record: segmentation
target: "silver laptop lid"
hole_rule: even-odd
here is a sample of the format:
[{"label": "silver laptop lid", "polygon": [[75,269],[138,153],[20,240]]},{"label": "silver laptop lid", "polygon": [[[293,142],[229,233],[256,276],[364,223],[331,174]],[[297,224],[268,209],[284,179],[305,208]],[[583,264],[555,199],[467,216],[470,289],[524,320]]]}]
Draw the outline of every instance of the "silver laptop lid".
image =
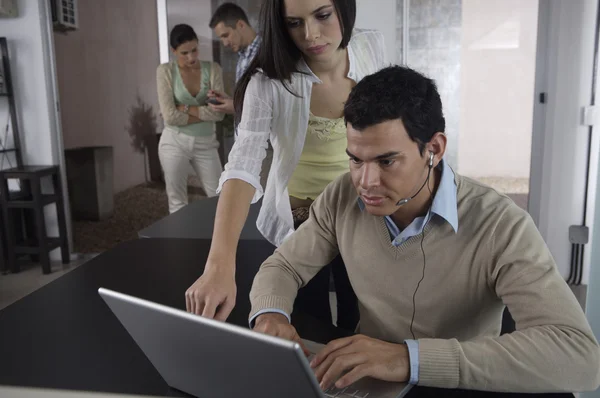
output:
[{"label": "silver laptop lid", "polygon": [[98,292],[169,386],[198,397],[220,397],[255,396],[300,398],[321,397],[322,393],[298,344],[293,342],[254,332],[248,329],[190,314],[186,312],[109,290],[101,287]]},{"label": "silver laptop lid", "polygon": [[154,397],[147,396],[124,394],[116,394],[95,392],[66,390],[23,387],[4,386],[0,386],[0,397],[21,398],[152,398]]}]

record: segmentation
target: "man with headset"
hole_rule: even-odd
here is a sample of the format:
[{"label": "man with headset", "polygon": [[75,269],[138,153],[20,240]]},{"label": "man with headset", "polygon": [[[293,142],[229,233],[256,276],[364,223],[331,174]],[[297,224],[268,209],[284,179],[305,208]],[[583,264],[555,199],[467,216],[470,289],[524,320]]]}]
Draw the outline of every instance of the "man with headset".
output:
[{"label": "man with headset", "polygon": [[[596,389],[600,383],[600,349],[582,310],[557,268],[551,255],[529,215],[506,196],[475,181],[456,174],[443,159],[447,143],[441,100],[434,82],[409,68],[392,66],[365,78],[352,91],[345,106],[350,172],[330,184],[311,207],[310,218],[260,267],[250,295],[252,306],[250,322],[254,330],[301,342],[289,320],[297,291],[340,252],[359,301],[360,321],[356,336],[332,341],[310,362],[323,388],[342,388],[365,376],[434,387],[521,392],[583,391]],[[506,305],[516,321],[516,332],[500,335],[501,318]]]}]

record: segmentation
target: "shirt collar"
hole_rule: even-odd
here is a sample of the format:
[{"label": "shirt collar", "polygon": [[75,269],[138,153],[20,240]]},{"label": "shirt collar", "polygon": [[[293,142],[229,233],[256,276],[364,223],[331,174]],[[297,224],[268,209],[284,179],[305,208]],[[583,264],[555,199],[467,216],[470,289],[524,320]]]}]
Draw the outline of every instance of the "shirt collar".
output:
[{"label": "shirt collar", "polygon": [[442,160],[442,174],[440,183],[437,191],[432,203],[431,211],[446,220],[453,228],[456,234],[458,230],[457,189],[455,179],[455,175],[452,169],[445,160]]},{"label": "shirt collar", "polygon": [[251,53],[252,48],[253,49],[259,45],[261,40],[261,36],[257,34],[254,40],[245,48],[239,51],[238,52],[238,56],[245,57],[250,53]]},{"label": "shirt collar", "polygon": [[[455,175],[452,169],[445,160],[441,160],[442,171],[441,180],[431,206],[431,213],[436,214],[441,217],[452,226],[455,233],[458,231],[458,220],[457,197],[457,189],[455,181]],[[365,206],[359,196],[357,202],[361,211],[364,211]]]}]

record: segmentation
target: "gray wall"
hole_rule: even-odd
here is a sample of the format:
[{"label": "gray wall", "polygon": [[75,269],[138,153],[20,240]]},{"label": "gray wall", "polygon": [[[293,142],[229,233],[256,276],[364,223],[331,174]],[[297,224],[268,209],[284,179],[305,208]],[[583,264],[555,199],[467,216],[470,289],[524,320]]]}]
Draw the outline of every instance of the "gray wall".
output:
[{"label": "gray wall", "polygon": [[397,0],[396,29],[397,34],[396,61],[409,66],[428,76],[436,81],[444,107],[446,122],[446,132],[448,136],[448,146],[446,158],[453,167],[457,167],[457,156],[460,107],[461,49],[462,0],[409,0],[409,25],[408,30],[409,40],[407,61],[402,59],[403,49],[403,31],[404,33],[403,14],[404,0]]},{"label": "gray wall", "polygon": [[[212,8],[210,2],[205,1],[175,0],[167,0],[167,24],[169,33],[176,24],[186,24],[191,25],[198,37],[199,47],[199,59],[207,61],[213,61],[213,56],[212,50],[213,46],[213,36],[212,31],[209,26],[209,22],[212,14]],[[172,60],[174,55],[169,51]]]},{"label": "gray wall", "polygon": [[149,127],[150,121],[145,118],[141,120],[133,120],[131,115],[140,110],[138,98],[148,107],[156,122],[160,123],[156,86],[156,67],[159,63],[157,16],[157,7],[148,7],[146,0],[105,0],[101,2],[86,0],[78,2],[80,28],[67,34],[54,33],[54,37],[64,145],[65,149],[89,146],[113,146],[114,156],[114,188],[116,193],[145,182],[145,155],[134,148],[128,131],[129,127],[140,122]]}]

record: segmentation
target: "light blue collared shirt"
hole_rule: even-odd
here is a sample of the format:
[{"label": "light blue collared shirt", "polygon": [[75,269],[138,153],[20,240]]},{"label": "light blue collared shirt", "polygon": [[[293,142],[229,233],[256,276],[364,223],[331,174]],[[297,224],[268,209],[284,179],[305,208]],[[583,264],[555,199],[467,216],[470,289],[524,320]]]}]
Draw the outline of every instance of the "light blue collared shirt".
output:
[{"label": "light blue collared shirt", "polygon": [[[421,234],[430,218],[434,216],[440,217],[451,225],[455,233],[458,231],[457,187],[456,186],[454,172],[444,159],[441,163],[442,169],[441,180],[429,211],[425,216],[416,218],[402,232],[389,215],[385,217],[386,224],[390,234],[393,246],[399,246],[411,237]],[[419,344],[418,340],[405,340],[409,351],[410,369],[410,378],[409,382],[412,384],[418,384],[419,376]],[[287,317],[291,323],[290,316],[284,312],[278,309],[265,309],[256,313],[250,320],[251,328],[255,319],[262,314],[272,312],[279,313]],[[358,198],[358,205],[361,210],[364,210],[364,203]]]}]

